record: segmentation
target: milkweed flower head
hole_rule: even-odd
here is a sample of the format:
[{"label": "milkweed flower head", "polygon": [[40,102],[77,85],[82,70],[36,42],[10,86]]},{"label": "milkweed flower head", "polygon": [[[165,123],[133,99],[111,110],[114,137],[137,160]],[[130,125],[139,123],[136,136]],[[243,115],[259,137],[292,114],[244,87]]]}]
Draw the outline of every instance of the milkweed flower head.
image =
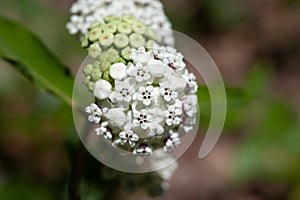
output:
[{"label": "milkweed flower head", "polygon": [[104,23],[106,18],[111,15],[126,16],[126,21],[129,22],[131,21],[133,16],[141,20],[146,26],[156,30],[158,42],[173,46],[174,44],[174,40],[171,29],[171,25],[168,19],[164,13],[163,4],[158,0],[78,0],[72,5],[70,10],[71,14],[70,20],[66,26],[70,34],[79,34],[80,36],[88,34],[88,29],[95,23]]},{"label": "milkweed flower head", "polygon": [[[128,46],[122,48],[130,48],[127,60],[116,50],[117,61],[111,63],[104,69],[101,67],[90,69],[90,64],[87,65],[84,71],[86,77],[92,77],[93,88],[86,84],[93,93],[96,100],[92,105],[88,106],[86,110],[89,115],[90,122],[100,125],[96,128],[95,133],[109,142],[114,146],[130,152],[133,154],[146,156],[151,154],[158,149],[162,149],[166,152],[170,152],[180,145],[182,136],[191,131],[196,124],[197,108],[197,84],[193,74],[188,72],[184,60],[184,56],[175,49],[171,47],[160,46],[155,43],[150,49],[143,46],[134,49],[129,43]],[[102,59],[102,52],[97,59]],[[99,76],[94,74],[99,72]]]}]

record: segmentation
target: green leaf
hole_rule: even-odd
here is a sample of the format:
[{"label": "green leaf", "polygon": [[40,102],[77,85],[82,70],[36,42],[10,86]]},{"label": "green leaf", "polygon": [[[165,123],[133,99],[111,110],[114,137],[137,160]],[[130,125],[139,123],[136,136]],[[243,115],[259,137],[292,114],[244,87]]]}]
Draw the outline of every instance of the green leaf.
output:
[{"label": "green leaf", "polygon": [[9,62],[32,82],[38,86],[46,89],[59,97],[71,106],[72,104],[72,91],[74,80],[66,66],[62,62],[58,60],[56,56],[42,43],[40,39],[23,26],[16,22],[10,20],[0,15],[0,57]]},{"label": "green leaf", "polygon": [[[248,94],[245,89],[237,88],[227,88],[225,89],[226,93],[227,109],[229,111],[234,111],[240,108],[241,108],[249,102],[249,99]],[[207,87],[205,86],[199,85],[197,94],[199,103],[200,111],[201,115],[208,116],[211,114],[211,104],[210,95]]]}]

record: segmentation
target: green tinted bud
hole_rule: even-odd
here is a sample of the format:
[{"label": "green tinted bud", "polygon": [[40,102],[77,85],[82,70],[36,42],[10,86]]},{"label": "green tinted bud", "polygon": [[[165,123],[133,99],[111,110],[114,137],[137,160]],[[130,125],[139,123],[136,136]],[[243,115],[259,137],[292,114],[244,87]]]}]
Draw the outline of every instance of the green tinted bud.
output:
[{"label": "green tinted bud", "polygon": [[129,47],[127,47],[121,51],[121,54],[124,59],[129,60],[130,60],[130,58],[131,48]]},{"label": "green tinted bud", "polygon": [[117,28],[118,32],[123,33],[128,35],[129,34],[132,32],[132,29],[130,24],[126,23],[122,22],[124,23],[120,23]]},{"label": "green tinted bud", "polygon": [[130,45],[134,48],[138,48],[145,45],[145,40],[143,36],[139,34],[135,33],[134,33],[130,35],[129,40]]},{"label": "green tinted bud", "polygon": [[105,61],[108,59],[108,54],[105,50],[99,57],[99,59],[98,57],[99,61],[102,61],[100,62]]},{"label": "green tinted bud", "polygon": [[117,26],[113,23],[108,23],[104,25],[103,28],[103,32],[106,32],[115,33],[117,29]]},{"label": "green tinted bud", "polygon": [[93,79],[96,81],[100,79],[102,76],[102,71],[101,73],[100,69],[94,69],[92,70],[92,74],[91,74]]},{"label": "green tinted bud", "polygon": [[129,39],[128,39],[127,35],[123,34],[116,34],[114,39],[114,43],[117,48],[122,48],[126,47],[129,43]]},{"label": "green tinted bud", "polygon": [[104,46],[105,47],[111,46],[113,44],[114,40],[114,35],[112,33],[108,32],[104,32],[100,37],[99,40],[100,44]]},{"label": "green tinted bud", "polygon": [[95,58],[101,55],[102,50],[101,49],[98,43],[93,43],[95,44],[90,45],[89,50],[89,55],[93,57],[94,58]]},{"label": "green tinted bud", "polygon": [[94,91],[94,83],[93,82],[89,82],[88,87],[90,91]]},{"label": "green tinted bud", "polygon": [[148,40],[150,41],[147,41],[146,45],[146,49],[149,50],[151,50],[152,49],[154,44],[156,44],[156,42],[152,40]]},{"label": "green tinted bud", "polygon": [[[93,68],[100,69],[101,63],[101,61],[95,61],[93,65],[95,67]],[[101,53],[101,55],[102,55],[102,54]]]},{"label": "green tinted bud", "polygon": [[91,74],[94,67],[92,64],[90,64],[86,65],[86,66],[83,71],[84,71],[84,74],[89,75]]},{"label": "green tinted bud", "polygon": [[104,21],[107,23],[117,23],[122,21],[122,18],[114,15],[111,15],[104,17]]},{"label": "green tinted bud", "polygon": [[122,19],[124,19],[122,20],[128,23],[131,24],[135,22],[136,22],[136,18],[132,15],[128,14],[124,15],[123,15]]},{"label": "green tinted bud", "polygon": [[93,42],[97,41],[102,33],[102,29],[99,27],[95,27],[97,28],[93,28],[88,34],[88,39]]},{"label": "green tinted bud", "polygon": [[103,79],[110,82],[111,81],[109,75],[109,70],[105,71],[103,75]]},{"label": "green tinted bud", "polygon": [[86,76],[83,81],[83,84],[88,86],[90,82],[91,76]]},{"label": "green tinted bud", "polygon": [[89,44],[88,37],[86,36],[82,39],[81,44],[81,46],[85,48],[89,46]]},{"label": "green tinted bud", "polygon": [[95,28],[101,28],[103,24],[99,22],[97,22],[93,24],[89,27],[90,28],[87,30],[91,30]]},{"label": "green tinted bud", "polygon": [[100,70],[103,72],[107,71],[110,67],[111,65],[111,63],[105,60],[106,61],[101,62]]},{"label": "green tinted bud", "polygon": [[157,38],[156,34],[151,28],[147,28],[146,33],[146,35],[149,39],[153,40],[157,40]]},{"label": "green tinted bud", "polygon": [[136,33],[141,34],[145,34],[146,30],[146,26],[142,23],[137,21],[138,22],[134,22],[132,25],[132,30]]},{"label": "green tinted bud", "polygon": [[126,65],[127,64],[125,60],[122,58],[120,57],[113,62],[114,63],[119,63],[120,62]]},{"label": "green tinted bud", "polygon": [[117,54],[110,54],[110,55],[107,61],[111,63],[115,63],[116,61],[117,60],[121,57]]}]

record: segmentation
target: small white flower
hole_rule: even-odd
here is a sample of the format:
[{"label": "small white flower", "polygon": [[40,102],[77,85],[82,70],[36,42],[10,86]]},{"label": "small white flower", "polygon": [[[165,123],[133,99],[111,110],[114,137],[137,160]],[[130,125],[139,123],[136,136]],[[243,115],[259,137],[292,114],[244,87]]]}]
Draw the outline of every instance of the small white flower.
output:
[{"label": "small white flower", "polygon": [[135,119],[133,121],[133,125],[137,127],[140,127],[145,130],[146,129],[148,128],[153,119],[151,115],[150,115],[148,110],[147,109],[143,109],[139,112],[140,111],[135,111],[134,113],[134,117]]},{"label": "small white flower", "polygon": [[169,126],[175,125],[179,125],[181,121],[182,110],[180,106],[181,106],[181,102],[178,102],[179,100],[173,105],[168,106],[168,110],[166,112],[166,116],[165,114],[166,120],[166,124]]},{"label": "small white flower", "polygon": [[94,90],[94,96],[100,100],[107,98],[111,95],[112,91],[112,86],[108,81],[104,80],[99,80],[95,83]]},{"label": "small white flower", "polygon": [[126,116],[123,111],[125,110],[122,108],[113,108],[109,110],[105,116],[106,117],[110,120],[110,124],[113,126],[117,126],[120,127],[125,123],[127,119]]},{"label": "small white flower", "polygon": [[197,92],[198,88],[198,84],[197,84],[195,75],[193,73],[189,73],[186,69],[185,72],[183,76],[182,76],[185,80],[187,83],[187,91],[192,93],[195,94]]},{"label": "small white flower", "polygon": [[149,146],[145,144],[142,144],[140,145],[135,149],[133,153],[135,154],[142,155],[150,155],[152,154],[152,150]]},{"label": "small white flower", "polygon": [[159,60],[151,59],[147,64],[147,66],[149,69],[150,74],[154,77],[162,77],[167,74],[171,72],[168,72],[169,69],[168,66],[161,61]]},{"label": "small white flower", "polygon": [[136,100],[136,99],[142,102],[145,106],[149,106],[154,99],[158,96],[156,88],[155,88],[151,85],[147,86],[141,86],[140,85],[139,90],[134,96],[134,100]]},{"label": "small white flower", "polygon": [[88,120],[91,122],[99,123],[101,119],[102,114],[103,114],[100,108],[94,103],[93,103],[89,106],[87,106],[85,110],[86,112],[92,114],[88,116]]},{"label": "small white flower", "polygon": [[110,98],[113,102],[123,101],[128,103],[129,102],[131,101],[132,95],[133,94],[135,90],[134,88],[135,84],[132,80],[131,78],[128,78],[123,81],[115,81],[115,92],[114,90]]},{"label": "small white flower", "polygon": [[147,81],[151,78],[151,77],[149,73],[149,69],[145,67],[143,67],[143,65],[139,63],[137,64],[136,64],[134,68],[132,68],[131,72],[130,72],[133,77],[135,77],[136,81],[140,83],[140,82]]},{"label": "small white flower", "polygon": [[95,129],[97,135],[101,135],[105,138],[104,139],[111,141],[112,139],[112,133],[110,129],[111,128],[108,128],[109,123],[106,121],[104,122],[102,122],[100,126],[100,127]]},{"label": "small white flower", "polygon": [[146,52],[145,48],[144,47],[140,47],[140,48],[137,49],[139,50],[133,49],[131,50],[130,57],[133,61],[134,63],[138,63],[145,64],[149,61],[150,57],[150,52]]},{"label": "small white flower", "polygon": [[120,62],[118,63],[113,64],[110,68],[110,75],[113,79],[118,80],[122,80],[126,78],[127,76],[126,70],[127,66],[124,64]]},{"label": "small white flower", "polygon": [[167,139],[166,137],[164,148],[164,151],[167,152],[173,151],[175,147],[177,147],[181,142],[179,136],[180,135],[176,132],[172,132],[174,131],[170,130],[170,135]]},{"label": "small white flower", "polygon": [[69,23],[68,22],[66,26],[70,33],[71,34],[75,34],[79,31],[82,30],[85,25],[84,24],[84,19],[81,17],[76,15],[72,15],[74,16],[71,16],[71,21]]},{"label": "small white flower", "polygon": [[164,100],[168,102],[170,102],[172,100],[176,99],[178,95],[179,94],[175,91],[174,90],[170,83],[166,82],[163,82],[159,84],[161,88],[160,89],[160,93],[162,97],[163,95]]},{"label": "small white flower", "polygon": [[127,131],[123,131],[119,134],[120,140],[120,144],[123,145],[126,143],[127,143],[132,147],[134,147],[139,138],[137,134],[133,133],[133,131],[129,130],[125,130]]},{"label": "small white flower", "polygon": [[183,105],[182,103],[183,110],[185,114],[186,115],[190,117],[196,116],[195,115],[197,112],[197,105],[198,107],[197,96],[195,95],[190,95],[188,96],[183,100]]}]

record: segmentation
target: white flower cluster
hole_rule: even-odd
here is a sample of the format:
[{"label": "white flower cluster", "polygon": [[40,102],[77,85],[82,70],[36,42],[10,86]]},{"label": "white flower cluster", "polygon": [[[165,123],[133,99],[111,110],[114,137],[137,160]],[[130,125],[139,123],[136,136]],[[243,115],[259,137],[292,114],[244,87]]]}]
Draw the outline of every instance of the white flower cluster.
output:
[{"label": "white flower cluster", "polygon": [[86,112],[90,113],[89,121],[97,123],[100,127],[95,130],[97,134],[102,136],[113,144],[126,150],[138,154],[147,155],[151,154],[153,150],[162,148],[167,152],[171,151],[180,144],[180,138],[184,132],[190,132],[196,123],[197,105],[197,95],[196,97],[197,85],[194,74],[189,73],[183,60],[183,55],[171,47],[166,47],[155,45],[148,51],[143,47],[136,49],[132,49],[130,55],[131,61],[126,64],[119,62],[110,66],[109,71],[109,75],[114,81],[110,82],[101,78],[94,83],[94,95],[97,101],[86,108]]},{"label": "white flower cluster", "polygon": [[103,23],[105,17],[112,15],[116,15],[121,16],[127,14],[131,14],[144,23],[150,28],[157,30],[158,42],[168,45],[173,46],[174,44],[174,38],[172,34],[171,25],[164,13],[163,6],[159,0],[79,0],[73,4],[70,10],[72,15],[71,14],[70,22],[68,22],[66,26],[70,34],[74,34],[79,33],[83,35],[87,34],[89,27],[95,23]]}]

